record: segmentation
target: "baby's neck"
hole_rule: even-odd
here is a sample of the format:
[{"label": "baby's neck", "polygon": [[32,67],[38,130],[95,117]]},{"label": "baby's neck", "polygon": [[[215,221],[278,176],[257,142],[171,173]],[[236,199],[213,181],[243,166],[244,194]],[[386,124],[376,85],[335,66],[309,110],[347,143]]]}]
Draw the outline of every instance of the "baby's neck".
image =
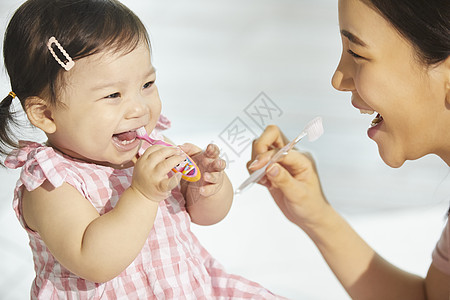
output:
[{"label": "baby's neck", "polygon": [[118,165],[112,164],[108,162],[95,161],[82,157],[77,156],[79,155],[73,155],[62,149],[54,145],[48,140],[43,144],[54,149],[62,154],[71,158],[72,159],[88,163],[110,167],[114,169],[126,169],[130,168],[134,166],[134,162],[132,161],[126,162],[122,164]]}]

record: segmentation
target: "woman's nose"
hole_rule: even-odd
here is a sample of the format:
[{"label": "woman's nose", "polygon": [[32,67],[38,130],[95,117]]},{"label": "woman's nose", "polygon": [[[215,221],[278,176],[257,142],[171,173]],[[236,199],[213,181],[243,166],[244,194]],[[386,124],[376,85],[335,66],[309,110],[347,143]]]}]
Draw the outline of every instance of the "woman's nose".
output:
[{"label": "woman's nose", "polygon": [[336,90],[343,91],[351,91],[355,89],[354,81],[353,80],[351,69],[349,68],[353,67],[347,63],[341,58],[341,59],[337,68],[334,73],[331,82],[332,80],[332,85]]}]

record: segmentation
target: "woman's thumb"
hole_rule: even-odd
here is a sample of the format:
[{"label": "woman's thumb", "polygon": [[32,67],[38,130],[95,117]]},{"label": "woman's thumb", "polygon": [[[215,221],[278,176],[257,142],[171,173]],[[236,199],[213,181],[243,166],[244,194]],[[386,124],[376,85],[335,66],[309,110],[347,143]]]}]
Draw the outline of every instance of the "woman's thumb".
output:
[{"label": "woman's thumb", "polygon": [[287,170],[277,163],[270,166],[266,172],[267,177],[270,182],[272,187],[280,189],[285,196],[289,198],[294,197],[298,197],[299,193],[299,186],[300,182],[299,182],[294,178],[291,175]]}]

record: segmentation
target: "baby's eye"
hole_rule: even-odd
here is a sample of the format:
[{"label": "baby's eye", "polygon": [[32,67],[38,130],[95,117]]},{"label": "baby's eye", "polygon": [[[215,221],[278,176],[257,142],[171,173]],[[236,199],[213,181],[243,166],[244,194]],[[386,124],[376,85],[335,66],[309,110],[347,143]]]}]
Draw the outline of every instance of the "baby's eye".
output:
[{"label": "baby's eye", "polygon": [[109,95],[104,98],[106,98],[113,99],[118,98],[122,95],[118,92],[116,93],[114,93]]},{"label": "baby's eye", "polygon": [[153,85],[155,81],[149,81],[151,82],[146,82],[148,83],[144,84],[143,88],[145,89],[149,88]]}]

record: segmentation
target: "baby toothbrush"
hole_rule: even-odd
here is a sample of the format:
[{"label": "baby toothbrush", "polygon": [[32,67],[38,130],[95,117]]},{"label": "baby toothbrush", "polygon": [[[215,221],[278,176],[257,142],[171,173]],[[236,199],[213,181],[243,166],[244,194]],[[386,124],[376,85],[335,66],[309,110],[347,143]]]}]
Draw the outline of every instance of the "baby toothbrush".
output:
[{"label": "baby toothbrush", "polygon": [[235,194],[243,193],[242,192],[254,183],[259,181],[265,174],[266,169],[269,165],[278,161],[282,157],[288,153],[303,137],[308,136],[308,140],[311,142],[316,140],[322,135],[324,131],[321,117],[317,117],[310,121],[301,133],[293,140],[278,151],[269,161],[265,166],[251,174],[248,179],[243,182],[237,189],[235,192]]},{"label": "baby toothbrush", "polygon": [[[187,181],[194,182],[198,181],[201,177],[201,173],[198,167],[192,159],[186,154],[186,160],[178,165],[171,170],[174,172],[179,172],[182,174],[182,178]],[[137,129],[136,134],[137,132],[137,138],[141,139],[146,141],[152,145],[162,145],[172,147],[172,145],[160,140],[155,140],[150,137],[147,133],[144,127],[140,127],[142,128]]]}]

